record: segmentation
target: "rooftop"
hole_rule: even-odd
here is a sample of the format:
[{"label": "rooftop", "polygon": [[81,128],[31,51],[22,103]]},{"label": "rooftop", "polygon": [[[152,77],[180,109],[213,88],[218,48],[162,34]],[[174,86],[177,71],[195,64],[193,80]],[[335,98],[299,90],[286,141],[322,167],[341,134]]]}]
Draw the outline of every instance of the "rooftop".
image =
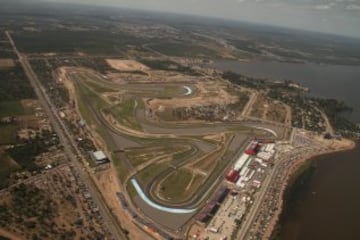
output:
[{"label": "rooftop", "polygon": [[102,160],[107,159],[107,158],[103,151],[95,151],[97,152],[93,152],[93,155],[96,160]]}]

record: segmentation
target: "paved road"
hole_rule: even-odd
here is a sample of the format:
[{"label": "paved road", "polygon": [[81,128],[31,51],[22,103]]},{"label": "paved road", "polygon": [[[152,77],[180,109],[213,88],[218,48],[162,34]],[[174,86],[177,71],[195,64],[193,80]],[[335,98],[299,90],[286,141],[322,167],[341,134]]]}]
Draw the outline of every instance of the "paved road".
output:
[{"label": "paved road", "polygon": [[257,215],[258,211],[260,210],[260,206],[263,202],[266,193],[269,188],[269,186],[272,182],[272,180],[276,171],[276,167],[274,167],[264,181],[260,191],[256,197],[253,205],[251,206],[250,211],[247,215],[244,221],[239,233],[237,237],[237,239],[245,239],[246,234],[247,234],[251,224],[253,223],[254,219]]},{"label": "paved road", "polygon": [[101,194],[98,190],[90,175],[80,161],[81,157],[80,152],[77,147],[77,146],[72,137],[57,114],[56,109],[50,101],[37,76],[34,72],[26,57],[21,54],[17,49],[15,44],[9,32],[5,32],[12,46],[14,51],[17,55],[18,59],[24,70],[37,96],[48,116],[50,121],[60,140],[64,148],[64,150],[73,165],[78,172],[82,181],[87,187],[96,205],[97,205],[105,225],[110,232],[113,238],[117,240],[127,239],[126,235],[123,232],[121,227],[116,218],[112,213]]}]

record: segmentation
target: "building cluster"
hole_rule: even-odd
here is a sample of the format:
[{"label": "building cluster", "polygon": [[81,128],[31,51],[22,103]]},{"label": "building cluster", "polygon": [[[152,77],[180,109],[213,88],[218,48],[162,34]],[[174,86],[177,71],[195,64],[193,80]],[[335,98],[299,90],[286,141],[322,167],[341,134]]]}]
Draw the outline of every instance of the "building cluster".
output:
[{"label": "building cluster", "polygon": [[222,187],[207,204],[201,212],[196,217],[197,222],[204,227],[204,231],[195,233],[191,239],[229,239],[234,237],[241,224],[244,217],[247,211],[252,204],[255,196],[254,193],[260,188],[261,184],[266,177],[267,171],[272,164],[276,146],[274,140],[264,139],[254,139],[241,154],[237,158],[231,168],[225,176],[226,186]]},{"label": "building cluster", "polygon": [[227,187],[223,186],[215,193],[214,197],[210,200],[202,211],[197,215],[196,220],[201,223],[208,223],[217,212],[219,208],[229,192],[229,190]]},{"label": "building cluster", "polygon": [[[225,177],[228,182],[233,183],[240,188],[244,188],[246,183],[250,181],[255,175],[256,171],[260,172],[263,171],[261,167],[266,168],[270,162],[270,158],[271,159],[275,152],[275,143],[271,142],[267,142],[266,144],[261,140],[254,140],[248,146],[244,153],[242,153]],[[257,180],[253,180],[253,184],[259,188],[261,183]],[[256,166],[260,166],[257,169]]]}]

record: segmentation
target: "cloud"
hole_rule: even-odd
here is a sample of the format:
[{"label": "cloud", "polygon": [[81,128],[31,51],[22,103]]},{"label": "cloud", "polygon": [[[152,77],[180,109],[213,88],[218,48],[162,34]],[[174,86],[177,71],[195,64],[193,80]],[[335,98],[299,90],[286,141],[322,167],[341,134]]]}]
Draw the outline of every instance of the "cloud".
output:
[{"label": "cloud", "polygon": [[323,4],[319,5],[316,5],[314,8],[317,10],[327,10],[331,8],[331,5],[329,4]]},{"label": "cloud", "polygon": [[347,5],[346,8],[348,10],[360,10],[360,5],[350,4],[351,5]]}]

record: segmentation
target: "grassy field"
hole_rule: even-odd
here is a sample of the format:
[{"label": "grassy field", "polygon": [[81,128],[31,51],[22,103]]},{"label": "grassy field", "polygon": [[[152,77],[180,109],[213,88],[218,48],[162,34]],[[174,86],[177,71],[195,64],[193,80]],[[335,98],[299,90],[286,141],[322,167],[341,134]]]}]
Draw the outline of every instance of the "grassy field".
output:
[{"label": "grassy field", "polygon": [[114,118],[120,123],[125,126],[138,130],[142,130],[141,124],[138,121],[135,117],[135,112],[137,105],[137,100],[133,98],[126,98],[122,103],[111,106],[111,107],[104,110],[105,113],[111,113]]},{"label": "grassy field", "polygon": [[112,154],[111,157],[112,161],[113,159],[113,164],[115,167],[117,174],[119,180],[120,178],[120,180],[123,184],[124,182],[128,176],[129,172],[125,164],[116,154]]},{"label": "grassy field", "polygon": [[160,145],[141,148],[138,148],[130,149],[126,151],[126,155],[131,162],[134,167],[138,166],[146,162],[156,159],[159,161],[163,160],[167,158],[175,160],[181,159],[187,156],[191,153],[191,149],[189,149],[189,146],[185,145],[168,144],[166,145]]},{"label": "grassy field", "polygon": [[16,142],[16,134],[19,127],[16,125],[10,124],[12,125],[5,125],[1,126],[0,124],[0,145],[15,144]]},{"label": "grassy field", "polygon": [[12,101],[24,99],[35,99],[35,94],[20,64],[15,65],[17,66],[11,68],[5,69],[0,69],[0,102],[7,101]]},{"label": "grassy field", "polygon": [[160,146],[158,147],[147,147],[141,148],[129,149],[126,153],[126,154],[128,158],[135,167],[149,161],[153,160],[154,158],[164,156],[170,154],[173,150],[174,149],[163,147],[165,146]]},{"label": "grassy field", "polygon": [[195,149],[191,147],[187,148],[182,151],[176,152],[173,156],[171,163],[172,165],[176,165],[176,166],[181,164],[182,162],[187,161],[191,159],[193,159],[197,156],[198,156],[202,153],[199,149]]},{"label": "grassy field", "polygon": [[285,107],[281,104],[276,104],[272,103],[270,106],[270,108],[266,115],[266,118],[269,120],[278,122],[283,123],[285,122],[286,118],[287,111]]},{"label": "grassy field", "polygon": [[161,195],[166,199],[179,201],[184,200],[193,194],[199,186],[203,180],[204,176],[191,173],[190,170],[184,169],[183,168],[175,171],[168,176],[161,185]]},{"label": "grassy field", "polygon": [[16,116],[23,115],[24,113],[24,109],[20,101],[3,101],[5,102],[0,102],[0,117],[11,116]]},{"label": "grassy field", "polygon": [[10,173],[19,169],[20,169],[20,166],[14,161],[5,153],[4,152],[0,152],[0,188],[6,186],[7,179]]},{"label": "grassy field", "polygon": [[136,190],[134,186],[129,181],[129,184],[126,184],[127,193],[129,194],[130,198],[132,198],[136,196],[137,195],[138,195]]},{"label": "grassy field", "polygon": [[80,110],[82,116],[88,124],[92,124],[94,123],[92,113],[89,108],[89,104],[93,105],[93,107],[99,111],[105,108],[109,105],[94,92],[82,84],[78,83],[76,89],[79,94],[77,94],[77,102],[79,106],[79,110]]},{"label": "grassy field", "polygon": [[221,150],[219,150],[204,158],[192,166],[195,167],[193,168],[199,169],[205,172],[211,172],[211,171],[216,165],[218,158],[220,158],[221,157],[220,152],[221,154]]},{"label": "grassy field", "polygon": [[117,90],[113,88],[111,88],[111,86],[106,85],[102,83],[100,84],[96,83],[93,81],[86,81],[86,85],[93,89],[95,92],[99,93],[112,92],[116,92]]},{"label": "grassy field", "polygon": [[101,30],[77,31],[62,30],[56,29],[58,30],[52,30],[37,32],[33,32],[17,31],[13,36],[14,40],[17,44],[19,50],[27,53],[48,52],[75,52],[82,51],[87,53],[96,55],[99,54],[121,54],[130,43],[131,45],[142,44],[144,40],[122,32],[113,33],[110,31]]},{"label": "grassy field", "polygon": [[93,121],[91,113],[90,111],[86,105],[86,104],[82,99],[82,95],[85,94],[85,90],[79,91],[81,90],[77,91],[81,94],[77,94],[77,105],[81,114],[82,118],[85,120],[88,125],[93,125],[94,123],[94,119]]},{"label": "grassy field", "polygon": [[79,83],[74,86],[76,86],[77,96],[77,101],[78,107],[82,117],[91,128],[95,128],[96,132],[100,135],[110,149],[113,149],[116,145],[113,141],[109,134],[104,127],[97,122],[94,118],[95,117],[91,107],[97,111],[100,111],[105,108],[110,106],[94,92],[82,84]]},{"label": "grassy field", "polygon": [[165,55],[181,57],[189,57],[200,56],[207,57],[216,56],[217,54],[216,52],[208,48],[198,45],[190,43],[184,43],[166,42],[162,42],[164,43],[153,44],[149,47],[152,49],[161,53]]},{"label": "grassy field", "polygon": [[[173,97],[180,96],[178,97],[184,96],[185,92],[185,89],[181,86],[165,86],[164,89],[157,97]],[[195,87],[191,88],[194,89],[194,88]]]},{"label": "grassy field", "polygon": [[265,110],[265,104],[267,104],[266,98],[264,96],[260,95],[259,95],[256,100],[252,107],[252,109],[250,113],[250,115],[254,117],[261,118],[263,117],[263,114]]},{"label": "grassy field", "polygon": [[138,174],[139,179],[144,183],[148,183],[148,182],[159,174],[167,168],[169,167],[169,164],[165,162],[162,162],[164,163],[154,164],[146,168]]},{"label": "grassy field", "polygon": [[184,96],[185,91],[183,87],[184,86],[179,85],[153,84],[144,85],[138,84],[128,84],[123,86],[124,90],[125,88],[127,93],[132,95],[151,98],[155,97],[162,98],[180,97]]},{"label": "grassy field", "polygon": [[157,117],[159,117],[161,120],[166,121],[179,121],[179,117],[177,117],[174,113],[173,109],[167,108],[161,111],[157,111],[156,113]]}]

